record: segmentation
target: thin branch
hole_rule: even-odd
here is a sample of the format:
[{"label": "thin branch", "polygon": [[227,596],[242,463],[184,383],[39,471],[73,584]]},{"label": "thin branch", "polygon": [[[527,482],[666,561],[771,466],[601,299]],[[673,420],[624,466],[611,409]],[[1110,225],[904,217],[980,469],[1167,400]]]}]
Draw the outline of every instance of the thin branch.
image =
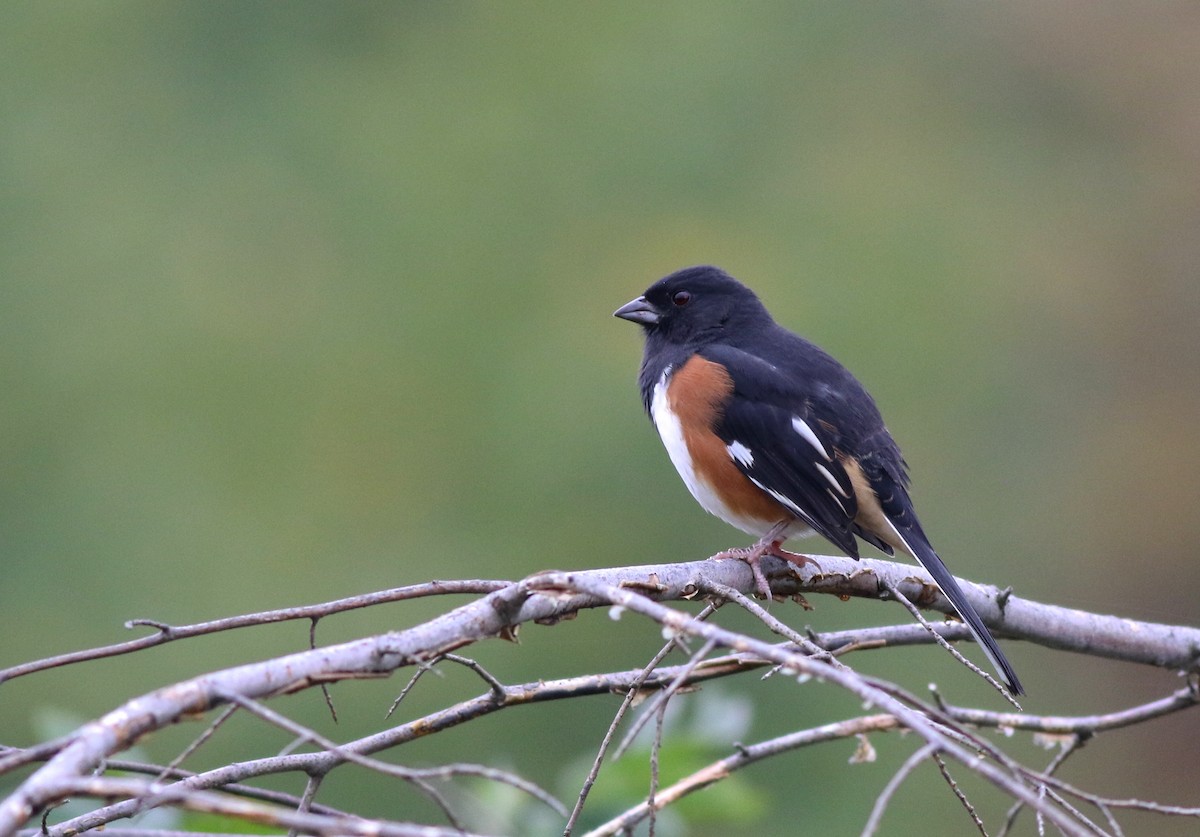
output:
[{"label": "thin branch", "polygon": [[702,587],[704,591],[735,603],[754,616],[773,632],[789,640],[803,651],[832,665],[841,665],[829,651],[816,642],[793,629],[772,615],[764,607],[733,587],[705,579]]},{"label": "thin branch", "polygon": [[1200,818],[1200,807],[1192,807],[1167,805],[1151,801],[1128,798],[1123,799],[1106,797],[1079,789],[1056,777],[1031,774],[1042,778],[1047,787],[1072,796],[1100,808],[1112,808],[1131,809],[1160,814],[1193,818]]},{"label": "thin branch", "polygon": [[[388,776],[419,783],[430,778],[445,778],[462,775],[476,776],[511,785],[535,798],[562,816],[567,816],[567,810],[559,801],[537,785],[506,771],[475,764],[456,764],[430,768],[416,769],[403,767],[362,755],[346,749],[322,735],[270,709],[258,701],[238,695],[228,695],[228,699],[266,721],[342,757],[347,761]],[[427,786],[419,785],[424,791]]]},{"label": "thin branch", "polygon": [[[596,780],[609,747],[624,716],[640,695],[658,666],[674,648],[678,647],[677,637],[672,637],[640,671],[633,673],[633,679],[625,686],[608,686],[605,691],[624,691],[624,698],[602,740],[589,772],[582,785],[576,802],[564,827],[563,837],[570,837],[583,810],[585,803]],[[707,619],[718,610],[719,604],[709,603],[695,618],[702,621]],[[668,683],[676,681],[674,675],[660,670],[658,674],[659,680]],[[697,667],[691,666],[693,678]],[[682,670],[682,666],[672,668]]]},{"label": "thin branch", "polygon": [[571,837],[587,799],[597,779],[601,766],[621,721],[638,696],[639,692],[654,667],[676,646],[673,638],[662,648],[642,671],[640,678],[626,690],[624,698],[608,727],[590,769],[581,787],[575,804],[564,827],[563,837]]},{"label": "thin branch", "polygon": [[[1060,791],[1101,807],[1122,802],[1086,795],[1053,780],[1042,802],[1027,783],[1037,786],[1042,777],[1012,761],[1001,751],[956,726],[951,714],[924,705],[895,687],[867,679],[830,663],[705,623],[651,600],[689,598],[709,584],[725,585],[741,593],[755,589],[751,573],[741,562],[701,562],[543,574],[504,587],[413,628],[216,672],[143,695],[64,738],[30,751],[2,751],[0,772],[42,758],[50,758],[0,804],[0,835],[7,834],[54,801],[63,784],[84,776],[143,735],[230,702],[234,695],[255,701],[337,680],[386,675],[404,666],[420,666],[465,645],[495,636],[511,636],[517,625],[529,622],[552,623],[586,608],[615,604],[645,615],[680,635],[693,635],[731,649],[731,656],[703,660],[682,682],[692,682],[768,664],[829,682],[896,716],[929,743],[1029,805],[1071,835],[1093,826],[1057,796]],[[1177,670],[1195,670],[1200,646],[1200,629],[1123,620],[1039,604],[963,582],[966,592],[992,630],[1048,645]],[[881,577],[921,606],[948,611],[950,606],[919,569],[907,565],[821,556],[822,574],[806,570],[797,575],[780,562],[765,561],[777,594],[818,593],[879,598]],[[930,634],[919,638],[920,625],[810,636],[810,640],[837,655],[856,649],[930,641]],[[558,698],[553,690],[539,687],[522,694],[506,686],[502,697],[491,683],[488,694],[431,716],[444,728],[507,706]],[[257,760],[254,769],[267,773],[308,766],[318,775],[345,761],[346,744],[338,751]],[[354,742],[369,753],[435,730],[406,725]],[[1195,704],[1194,695],[1180,693],[1154,711],[1177,711]],[[205,774],[204,782],[234,781],[243,764]],[[932,625],[932,632],[945,637],[964,637],[961,625]],[[154,622],[165,637],[179,638],[178,629]],[[1160,806],[1163,812],[1191,816],[1193,809]],[[407,591],[449,592],[420,584]],[[222,621],[222,630],[240,626],[237,618]],[[315,618],[294,608],[288,618]],[[595,681],[570,684],[585,693]],[[0,672],[0,678],[13,676],[19,667]],[[660,689],[667,680],[646,678]],[[1148,805],[1138,800],[1124,800],[1131,807]],[[1149,709],[1129,722],[1152,717]]]},{"label": "thin branch", "polygon": [[161,774],[155,780],[160,781],[170,775],[179,765],[208,741],[215,733],[237,710],[237,706],[228,706],[215,718],[201,734],[165,766]]},{"label": "thin branch", "polygon": [[[1068,742],[1054,757],[1048,765],[1042,772],[1046,775],[1053,775],[1062,764],[1075,752],[1083,746],[1087,740],[1081,736],[1075,735]],[[1025,808],[1023,802],[1016,802],[1006,813],[1005,821],[998,837],[1004,837],[1008,834],[1021,810]]]},{"label": "thin branch", "polygon": [[[767,740],[756,744],[739,746],[734,754],[712,763],[665,788],[659,790],[653,801],[653,806],[660,810],[686,796],[724,779],[733,773],[755,762],[803,747],[872,732],[890,731],[899,728],[898,720],[890,714],[880,714],[837,722]],[[588,833],[585,837],[606,837],[631,829],[647,817],[651,806],[646,800]]]},{"label": "thin branch", "polygon": [[1084,716],[1044,716],[994,712],[944,704],[938,696],[940,709],[956,720],[975,726],[1033,731],[1046,734],[1091,736],[1098,732],[1133,725],[1200,705],[1200,696],[1193,687],[1185,687],[1166,697],[1137,706],[1110,713]]},{"label": "thin branch", "polygon": [[67,735],[27,748],[0,745],[0,776],[26,765],[47,760],[62,750],[74,740],[74,735]]},{"label": "thin branch", "polygon": [[[313,810],[315,798],[320,787],[324,780],[324,776],[318,775],[310,775],[305,784],[305,789],[296,810],[301,813],[306,813]],[[297,837],[299,832],[294,826],[288,830],[288,837]]]},{"label": "thin branch", "polygon": [[[321,683],[319,687],[323,696],[326,706],[334,723],[338,720],[337,710],[333,700],[332,694],[327,683]],[[310,620],[308,636],[309,641],[308,646],[311,651],[317,648],[316,636],[317,628],[320,620],[320,616],[312,616]]]},{"label": "thin branch", "polygon": [[922,762],[936,753],[936,746],[932,744],[926,744],[913,753],[900,767],[884,787],[877,798],[870,815],[862,831],[862,837],[870,837],[876,833],[885,811],[892,798],[900,786]]},{"label": "thin branch", "polygon": [[1044,813],[1045,817],[1069,835],[1084,833],[1074,818],[1040,800],[1016,777],[989,762],[977,759],[974,754],[949,738],[929,721],[926,715],[918,712],[879,689],[868,686],[863,678],[814,659],[781,650],[773,646],[707,623],[696,622],[686,615],[624,589],[607,585],[585,574],[547,573],[537,579],[549,589],[578,589],[645,615],[674,631],[692,634],[704,639],[713,639],[731,649],[758,654],[797,674],[805,674],[834,684],[870,703],[895,715],[903,725],[917,733],[926,741],[1013,796],[1024,799]]},{"label": "thin branch", "polygon": [[505,688],[503,684],[475,660],[455,654],[444,654],[442,659],[468,668],[475,672],[489,687],[498,700],[503,697]]},{"label": "thin branch", "polygon": [[344,817],[305,813],[269,806],[208,791],[198,791],[175,786],[163,788],[141,780],[92,777],[78,777],[60,782],[52,789],[56,798],[84,796],[101,798],[134,797],[153,807],[169,804],[191,810],[223,815],[279,828],[292,829],[319,837],[337,837],[342,834],[357,837],[484,837],[461,830],[354,817]]},{"label": "thin branch", "polygon": [[345,751],[337,744],[315,732],[275,712],[257,701],[237,695],[229,695],[229,700],[260,718],[297,736],[296,747],[301,743],[311,743],[322,747],[327,751],[341,754],[348,761],[378,772],[409,782],[435,804],[454,828],[462,830],[463,826],[443,795],[430,785],[422,771],[413,771],[368,757]]},{"label": "thin branch", "polygon": [[632,744],[635,738],[651,717],[663,710],[670,699],[684,684],[693,672],[716,645],[715,641],[708,639],[699,650],[691,654],[690,659],[683,665],[679,667],[679,671],[671,681],[655,695],[643,713],[631,726],[616,749],[615,755],[618,759]]},{"label": "thin branch", "polygon": [[[208,832],[186,831],[163,829],[146,829],[134,827],[115,827],[106,829],[103,837],[245,837],[245,834],[229,832]],[[33,832],[27,832],[32,837]]]},{"label": "thin branch", "polygon": [[[205,775],[176,767],[172,768],[163,765],[120,759],[110,759],[105,762],[106,769],[148,776],[155,785],[161,785],[168,779],[178,781],[199,777]],[[247,785],[235,782],[227,782],[219,785],[222,791],[229,794],[290,807],[296,807],[303,804],[303,798],[290,793]],[[349,813],[329,805],[311,804],[313,812],[336,816],[350,816]],[[217,786],[192,785],[197,789]],[[130,809],[123,816],[131,816],[136,812]],[[61,827],[63,823],[50,827],[49,831]],[[85,828],[78,831],[89,830]]]},{"label": "thin branch", "polygon": [[949,773],[949,769],[938,753],[932,753],[932,759],[937,764],[940,773],[947,784],[958,799],[976,827],[983,837],[987,837],[986,829],[976,810],[958,784]]},{"label": "thin branch", "polygon": [[[337,752],[326,751],[244,761],[195,775],[183,782],[184,786],[199,789],[220,787],[258,777],[290,772],[324,775],[347,761],[338,752],[370,753],[397,746],[462,724],[504,708],[589,695],[625,694],[629,703],[643,690],[664,688],[683,666],[673,666],[650,672],[643,669],[505,686],[505,698],[498,703],[493,693],[489,692],[397,727],[344,744]],[[55,837],[81,832],[134,814],[134,803],[122,802],[101,808],[51,827],[48,834]],[[693,673],[689,683],[697,683],[746,670],[734,657],[702,662]]]},{"label": "thin branch", "polygon": [[152,627],[156,633],[129,641],[72,652],[0,669],[0,683],[37,672],[72,664],[131,653],[178,640],[230,630],[300,619],[315,619],[334,614],[381,604],[431,596],[455,594],[487,594],[511,585],[512,581],[490,580],[460,580],[456,581],[436,581],[338,599],[312,605],[252,613],[176,627],[153,619],[132,619],[125,623],[125,628]]},{"label": "thin branch", "polygon": [[415,669],[408,681],[397,695],[385,714],[385,718],[390,718],[407,696],[416,686],[419,681],[425,674],[435,671],[435,666],[445,655],[440,655],[429,661],[416,661]]},{"label": "thin branch", "polygon": [[[1071,813],[1087,828],[1089,833],[1102,837],[1109,837],[1099,825],[1094,822],[1068,801],[1047,783],[1039,788],[1042,798],[1050,799],[1058,804]],[[1040,809],[1037,813],[1040,822],[1043,815]]]},{"label": "thin branch", "polygon": [[881,579],[881,583],[891,596],[904,606],[922,627],[926,629],[940,646],[949,653],[959,662],[984,680],[1011,704],[1019,710],[1022,708],[1013,695],[990,674],[968,659],[949,643],[944,637],[932,630],[932,626],[924,617],[916,606],[891,582],[885,579]]},{"label": "thin branch", "polygon": [[[655,731],[652,742],[650,758],[650,785],[647,799],[649,807],[648,828],[650,837],[655,837],[657,824],[656,814],[657,810],[653,803],[659,784],[659,760],[663,738],[667,705],[667,700],[663,700],[655,713]],[[669,687],[663,694],[673,693],[673,689]]]}]

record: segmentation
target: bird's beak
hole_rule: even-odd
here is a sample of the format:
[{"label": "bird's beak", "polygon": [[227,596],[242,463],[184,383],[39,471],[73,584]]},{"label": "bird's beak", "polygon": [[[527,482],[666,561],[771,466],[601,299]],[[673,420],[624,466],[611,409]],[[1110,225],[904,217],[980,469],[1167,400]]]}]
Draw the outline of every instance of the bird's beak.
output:
[{"label": "bird's beak", "polygon": [[643,297],[637,298],[622,306],[614,312],[614,316],[623,319],[645,325],[652,325],[658,323],[660,319],[660,315],[656,308]]}]

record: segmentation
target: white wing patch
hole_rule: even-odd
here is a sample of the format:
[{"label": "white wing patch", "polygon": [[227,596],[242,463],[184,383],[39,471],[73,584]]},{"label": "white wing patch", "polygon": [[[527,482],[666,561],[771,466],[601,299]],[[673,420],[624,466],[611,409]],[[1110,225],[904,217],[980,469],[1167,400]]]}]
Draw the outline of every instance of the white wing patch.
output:
[{"label": "white wing patch", "polygon": [[758,480],[751,477],[751,481],[761,489],[769,494],[782,505],[804,521],[810,520],[809,515],[799,508],[796,503],[785,495],[767,486]]},{"label": "white wing patch", "polygon": [[754,459],[752,451],[740,442],[735,440],[727,446],[727,450],[732,458],[737,462],[747,468],[753,467]]},{"label": "white wing patch", "polygon": [[815,466],[832,487],[837,492],[844,498],[848,498],[849,496],[840,485],[834,477],[831,472],[819,463],[814,463]]},{"label": "white wing patch", "polygon": [[830,456],[812,429],[804,420],[797,416],[792,416],[792,425],[796,432],[817,451],[826,462],[831,462],[832,460]]},{"label": "white wing patch", "polygon": [[849,513],[841,499],[832,491],[827,488],[826,491],[829,495],[838,505],[841,509],[844,514],[848,515]]}]

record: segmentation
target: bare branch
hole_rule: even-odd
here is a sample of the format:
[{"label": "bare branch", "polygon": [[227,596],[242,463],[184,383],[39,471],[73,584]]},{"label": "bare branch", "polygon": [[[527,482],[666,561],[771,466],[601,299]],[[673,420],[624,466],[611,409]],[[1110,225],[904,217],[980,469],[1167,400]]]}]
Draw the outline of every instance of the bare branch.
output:
[{"label": "bare branch", "polygon": [[1085,833],[1073,818],[1059,809],[1047,805],[1014,776],[990,763],[976,758],[974,754],[949,738],[922,713],[918,712],[881,690],[868,685],[864,679],[823,662],[799,655],[707,623],[700,623],[683,614],[627,590],[609,585],[583,574],[556,573],[539,576],[540,583],[551,589],[578,589],[643,614],[673,630],[713,640],[726,647],[760,655],[794,673],[807,675],[835,684],[871,704],[894,714],[902,724],[945,753],[1015,797],[1023,799],[1068,835]]},{"label": "bare branch", "polygon": [[788,639],[797,647],[809,654],[832,665],[840,665],[829,652],[811,639],[801,634],[782,622],[740,591],[715,581],[704,579],[702,589],[706,592],[734,602],[757,618],[773,632]]},{"label": "bare branch", "polygon": [[1074,735],[1086,738],[1100,731],[1133,725],[1195,706],[1200,703],[1200,696],[1194,688],[1188,687],[1177,691],[1170,696],[1116,712],[1097,715],[1072,717],[1064,716],[1035,716],[1023,714],[1003,713],[946,705],[939,700],[939,705],[949,715],[959,721],[976,726],[1026,730],[1055,735]]},{"label": "bare branch", "polygon": [[[571,812],[563,831],[563,837],[570,837],[597,778],[602,764],[621,721],[647,685],[661,661],[677,646],[677,638],[672,637],[640,672],[635,672],[632,680],[624,688],[617,686],[608,687],[607,691],[625,691],[625,696],[603,738],[596,756],[578,795],[577,801]],[[702,622],[716,612],[718,605],[710,603],[695,617]],[[683,670],[683,666],[673,668],[670,672],[658,671],[659,678],[669,683],[675,682],[676,678],[672,672],[676,669]],[[687,682],[695,682],[696,666],[689,666],[691,672]]]},{"label": "bare branch", "polygon": [[983,823],[975,809],[959,785],[950,774],[947,766],[939,754],[933,752],[932,759],[937,765],[943,778],[954,794],[959,800],[980,833],[987,837],[987,833]]},{"label": "bare branch", "polygon": [[983,679],[1011,704],[1019,710],[1022,708],[1013,695],[1005,688],[989,673],[977,666],[960,653],[941,635],[933,631],[931,626],[918,609],[896,586],[886,579],[881,579],[881,583],[892,597],[901,603],[912,615],[920,625],[928,630],[936,642],[967,668]]},{"label": "bare branch", "polygon": [[678,667],[678,672],[672,680],[656,694],[643,713],[631,726],[617,748],[615,756],[620,757],[632,744],[634,739],[651,716],[661,713],[672,696],[686,683],[690,676],[717,644],[714,640],[707,640],[699,650],[693,653],[685,664]]},{"label": "bare branch", "polygon": [[[108,759],[105,764],[107,768],[127,773],[141,774],[150,777],[156,785],[161,785],[166,779],[183,780],[199,777],[204,775],[179,768],[122,759]],[[285,792],[251,786],[234,782],[226,782],[219,785],[225,792],[235,795],[291,807],[303,806],[303,798]],[[311,808],[314,812],[338,816],[350,816],[350,814],[328,805],[312,803]],[[198,784],[188,785],[184,786],[200,789],[217,786]],[[66,823],[48,828],[49,833],[63,827]],[[123,815],[129,816],[136,812],[131,809]]]},{"label": "bare branch", "polygon": [[351,817],[330,816],[298,812],[205,791],[197,791],[176,786],[164,788],[140,780],[93,777],[79,777],[62,781],[53,788],[56,798],[83,796],[103,798],[131,797],[144,801],[150,808],[168,803],[192,810],[225,815],[280,828],[294,828],[307,834],[334,837],[338,835],[353,835],[357,837],[482,837],[457,829],[445,829],[428,826]]},{"label": "bare branch", "polygon": [[[338,750],[252,760],[193,775],[180,784],[197,789],[225,787],[257,777],[288,772],[300,772],[321,777],[347,761],[340,752],[373,753],[462,724],[504,708],[552,700],[570,699],[588,695],[624,693],[629,703],[644,689],[660,689],[672,680],[684,666],[671,666],[654,671],[638,670],[528,683],[505,687],[505,696],[500,701],[490,692],[383,732],[342,745]],[[48,829],[50,837],[60,837],[90,829],[136,813],[138,809],[136,802],[119,802],[60,823]],[[696,668],[688,682],[692,684],[746,670],[734,657],[706,661]]]},{"label": "bare branch", "polygon": [[485,594],[512,585],[510,581],[486,580],[465,580],[461,581],[436,581],[339,599],[312,605],[242,615],[176,627],[153,619],[133,619],[125,623],[126,628],[153,627],[156,633],[130,641],[78,651],[0,669],[0,684],[8,680],[57,667],[135,652],[177,640],[235,629],[301,619],[315,620],[329,615],[381,604],[437,595],[460,594]]},{"label": "bare branch", "polygon": [[[771,739],[751,745],[740,745],[736,753],[713,763],[659,791],[655,796],[653,804],[660,810],[686,796],[722,780],[738,770],[758,761],[800,748],[833,740],[851,738],[861,734],[894,730],[900,726],[897,719],[888,713],[837,722]],[[635,826],[649,815],[650,803],[643,802],[590,832],[584,837],[603,837],[620,833]]]},{"label": "bare branch", "polygon": [[[1109,714],[1076,718],[1040,717],[929,705],[897,686],[865,678],[838,661],[851,651],[966,638],[965,626],[952,622],[803,635],[747,597],[754,587],[753,575],[741,561],[705,561],[569,573],[541,573],[520,582],[441,582],[318,605],[174,628],[157,622],[152,645],[200,633],[296,618],[314,620],[344,609],[417,596],[484,588],[492,592],[413,628],[210,673],[137,698],[63,738],[26,750],[0,749],[0,773],[40,760],[48,760],[0,804],[0,835],[7,835],[68,792],[123,800],[49,829],[55,835],[92,828],[155,802],[182,806],[215,805],[207,791],[258,776],[296,770],[308,773],[309,783],[293,814],[328,818],[318,821],[271,819],[278,826],[317,835],[342,828],[338,814],[312,806],[321,778],[341,763],[377,763],[365,756],[515,705],[616,691],[632,696],[647,689],[666,690],[767,666],[843,689],[919,736],[921,747],[967,767],[1068,835],[1091,833],[1097,827],[1070,799],[1093,805],[1112,824],[1111,810],[1127,807],[1181,816],[1197,816],[1197,809],[1099,797],[1022,766],[965,725],[1073,735],[1080,743],[1097,730],[1142,722],[1197,705],[1195,682],[1169,697]],[[615,605],[657,622],[675,635],[674,645],[695,636],[703,647],[684,665],[658,668],[661,656],[644,669],[508,686],[474,662],[451,652],[486,638],[511,637],[519,624],[552,624],[585,608]],[[420,674],[444,660],[473,668],[487,686],[487,692],[409,723],[345,744],[335,745],[264,707],[265,698],[339,680],[386,676],[406,666]],[[325,751],[251,760],[182,779],[171,785],[81,785],[91,771],[144,735],[221,707],[239,706],[323,746]],[[986,622],[1001,635],[1169,669],[1195,672],[1200,646],[1200,630],[1106,617],[1032,602],[965,582],[963,586]],[[764,561],[777,595],[829,594],[885,598],[887,588],[923,607],[952,610],[920,569],[901,564],[820,556],[821,574],[808,569],[798,574],[774,559]],[[776,645],[696,618],[659,601],[693,598],[702,592],[736,602],[789,641]],[[650,816],[678,796],[726,776],[750,750],[746,750],[666,789],[654,785],[639,817]],[[75,661],[66,656],[0,671],[0,680]],[[387,764],[389,775],[403,773],[415,781],[461,771],[455,764],[423,773]],[[607,743],[598,755],[567,828],[568,834],[603,759]],[[128,643],[80,653],[87,660],[138,649]],[[477,774],[497,778],[489,767],[475,766]],[[730,649],[727,656],[708,657],[715,647]],[[205,741],[204,734],[180,758]]]},{"label": "bare branch", "polygon": [[[1072,736],[1067,743],[1054,757],[1048,766],[1043,770],[1043,774],[1048,776],[1053,775],[1058,768],[1075,752],[1085,743],[1086,739],[1079,736]],[[1023,803],[1017,802],[1008,811],[999,837],[1003,837],[1008,834],[1021,810],[1025,808]]]},{"label": "bare branch", "polygon": [[[350,762],[385,775],[419,783],[430,778],[446,778],[458,775],[478,776],[511,785],[529,794],[563,816],[568,815],[565,807],[555,798],[538,786],[508,772],[473,764],[448,765],[435,768],[413,769],[391,764],[344,749],[336,743],[314,731],[273,711],[258,701],[236,695],[229,695],[228,699],[267,721],[331,752],[338,754]],[[421,790],[426,790],[427,786],[420,783]]]},{"label": "bare branch", "polygon": [[903,781],[924,761],[936,753],[936,747],[931,744],[926,744],[911,755],[900,767],[885,786],[877,798],[867,822],[862,831],[862,837],[870,837],[876,833],[887,806]]},{"label": "bare branch", "polygon": [[232,705],[225,708],[196,739],[181,751],[172,761],[167,764],[158,778],[160,780],[171,774],[180,764],[206,743],[227,720],[234,715],[238,707]]}]

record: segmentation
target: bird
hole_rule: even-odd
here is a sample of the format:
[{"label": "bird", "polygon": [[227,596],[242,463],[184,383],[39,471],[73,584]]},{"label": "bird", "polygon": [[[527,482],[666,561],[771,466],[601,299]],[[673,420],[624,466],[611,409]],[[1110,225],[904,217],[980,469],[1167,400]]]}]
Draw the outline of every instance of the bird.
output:
[{"label": "bird", "polygon": [[900,551],[922,564],[954,607],[1013,696],[1024,692],[1015,671],[959,585],[935,551],[918,520],[909,491],[908,468],[872,397],[854,375],[823,349],[777,323],[754,292],[718,267],[703,265],[681,269],[655,282],[641,295],[614,311],[614,316],[640,325],[644,333],[644,351],[638,379],[643,403],[672,462],[691,494],[706,511],[758,539],[752,546],[721,551],[712,558],[740,558],[751,566],[758,591],[769,600],[771,591],[760,566],[761,557],[772,554],[801,566],[816,561],[781,548],[787,539],[817,533],[857,560],[860,539],[890,556]]}]

